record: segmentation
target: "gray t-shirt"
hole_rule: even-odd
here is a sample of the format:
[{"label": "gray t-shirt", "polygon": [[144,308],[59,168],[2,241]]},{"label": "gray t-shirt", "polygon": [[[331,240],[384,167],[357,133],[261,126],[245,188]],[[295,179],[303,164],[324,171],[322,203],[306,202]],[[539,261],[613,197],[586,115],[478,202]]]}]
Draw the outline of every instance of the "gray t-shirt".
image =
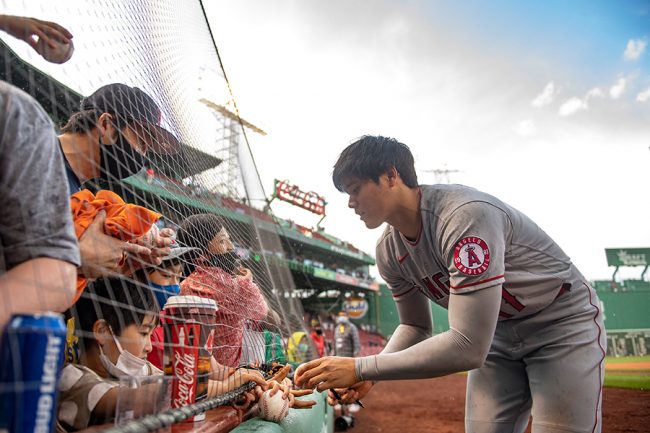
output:
[{"label": "gray t-shirt", "polygon": [[396,301],[414,291],[419,291],[438,304],[447,308],[450,294],[466,293],[497,285],[503,285],[500,320],[523,317],[536,313],[550,304],[564,286],[580,284],[584,279],[561,248],[526,215],[488,194],[460,185],[421,186],[421,201],[422,226],[417,239],[411,242],[389,225],[378,242],[376,253],[379,272],[388,284]]},{"label": "gray t-shirt", "polygon": [[36,258],[45,257],[62,260],[78,266],[80,262],[78,246],[72,222],[66,177],[63,162],[52,123],[44,111],[34,99],[19,89],[5,82],[0,82],[0,187],[0,275],[23,262]]}]

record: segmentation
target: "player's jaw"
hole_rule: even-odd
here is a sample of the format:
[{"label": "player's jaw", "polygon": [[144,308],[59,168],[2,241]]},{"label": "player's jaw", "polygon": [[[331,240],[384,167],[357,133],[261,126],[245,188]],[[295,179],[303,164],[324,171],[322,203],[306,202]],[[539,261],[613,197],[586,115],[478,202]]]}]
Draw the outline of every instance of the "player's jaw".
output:
[{"label": "player's jaw", "polygon": [[348,206],[355,212],[369,229],[373,229],[378,227],[386,220],[383,203],[385,196],[385,191],[382,191],[382,185],[371,180],[353,180],[347,186],[345,190],[349,196]]},{"label": "player's jaw", "polygon": [[371,212],[357,212],[357,213],[368,229],[373,229],[379,227],[384,221],[384,219],[379,217]]}]

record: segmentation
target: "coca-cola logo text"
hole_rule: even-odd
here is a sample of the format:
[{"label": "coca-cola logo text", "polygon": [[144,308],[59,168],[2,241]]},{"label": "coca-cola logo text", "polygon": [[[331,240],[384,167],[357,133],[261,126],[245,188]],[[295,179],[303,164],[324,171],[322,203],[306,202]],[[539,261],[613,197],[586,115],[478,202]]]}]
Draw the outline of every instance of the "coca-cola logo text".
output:
[{"label": "coca-cola logo text", "polygon": [[177,385],[177,392],[173,402],[176,408],[185,406],[194,402],[194,398],[196,375],[196,369],[197,361],[196,357],[189,353],[174,352],[174,374],[176,375]]}]

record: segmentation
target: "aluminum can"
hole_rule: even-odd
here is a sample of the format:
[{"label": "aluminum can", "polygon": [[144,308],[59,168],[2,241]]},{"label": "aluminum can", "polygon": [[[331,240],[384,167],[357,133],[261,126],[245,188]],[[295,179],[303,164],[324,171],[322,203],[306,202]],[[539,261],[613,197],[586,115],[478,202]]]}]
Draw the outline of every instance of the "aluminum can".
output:
[{"label": "aluminum can", "polygon": [[[211,360],[212,343],[216,318],[217,305],[213,299],[204,298],[196,296],[172,296],[167,301],[163,310],[162,319],[164,334],[164,373],[172,376],[171,407],[178,408],[201,401],[207,397]],[[205,413],[184,420],[187,422],[204,421]]]},{"label": "aluminum can", "polygon": [[57,387],[64,361],[66,329],[62,314],[51,312],[36,314],[15,314],[4,329],[0,346],[0,431],[7,431],[11,433],[49,433],[53,431],[56,417],[58,391]]}]

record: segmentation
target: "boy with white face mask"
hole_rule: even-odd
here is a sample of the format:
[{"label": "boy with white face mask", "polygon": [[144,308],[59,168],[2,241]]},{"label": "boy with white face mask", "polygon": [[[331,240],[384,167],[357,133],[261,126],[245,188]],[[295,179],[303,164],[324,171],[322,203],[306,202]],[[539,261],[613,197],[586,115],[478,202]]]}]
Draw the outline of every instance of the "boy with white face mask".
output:
[{"label": "boy with white face mask", "polygon": [[[151,350],[151,333],[158,322],[158,308],[152,292],[146,287],[129,280],[115,278],[99,280],[89,287],[72,309],[75,319],[80,340],[81,354],[78,364],[69,364],[63,369],[59,388],[61,392],[58,419],[61,426],[68,431],[75,431],[94,425],[112,421],[120,389],[119,378],[126,376],[139,376],[162,375],[162,371],[146,361],[146,356]],[[158,392],[157,385],[146,385],[132,392],[142,392],[145,402],[147,393]]]},{"label": "boy with white face mask", "polygon": [[[147,285],[143,270],[139,270],[134,276],[135,280],[112,278],[99,280],[86,290],[72,310],[77,325],[76,332],[80,340],[81,353],[78,364],[67,364],[63,370],[59,384],[60,398],[57,420],[60,428],[66,431],[82,430],[89,426],[113,422],[115,415],[118,396],[134,403],[142,414],[153,413],[157,399],[152,397],[160,393],[160,384],[154,383],[130,389],[120,384],[119,378],[124,377],[163,375],[162,371],[146,360],[147,354],[152,351],[151,335],[158,322],[159,309],[153,292]],[[227,392],[252,380],[266,390],[267,384],[259,372],[241,369],[226,377],[220,377],[214,370],[208,384],[208,398]]]}]

